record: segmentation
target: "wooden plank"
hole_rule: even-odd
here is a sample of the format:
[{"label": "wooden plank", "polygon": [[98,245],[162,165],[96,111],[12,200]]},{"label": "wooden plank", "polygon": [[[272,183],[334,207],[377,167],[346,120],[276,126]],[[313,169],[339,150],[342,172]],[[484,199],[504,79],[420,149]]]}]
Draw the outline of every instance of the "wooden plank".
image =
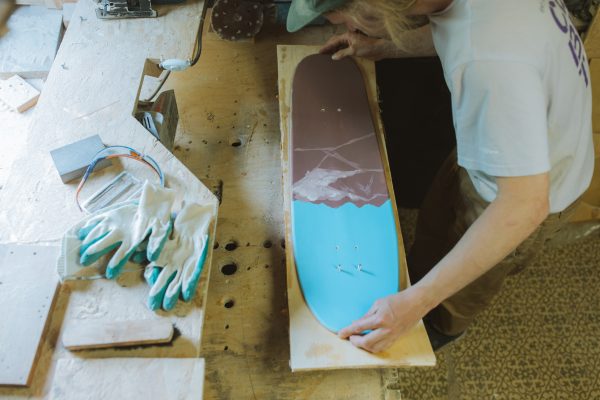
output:
[{"label": "wooden plank", "polygon": [[[319,46],[278,46],[279,97],[282,140],[282,163],[284,206],[284,216],[286,227],[286,251],[288,302],[290,321],[290,347],[291,367],[293,371],[321,369],[408,366],[435,366],[435,358],[422,322],[413,328],[396,342],[388,351],[377,354],[372,354],[356,348],[348,341],[343,341],[319,324],[304,302],[297,278],[294,261],[290,221],[290,184],[288,150],[289,140],[289,123],[291,84],[296,65],[305,57],[318,52]],[[385,154],[384,167],[393,204],[395,205],[394,192],[391,186],[391,178],[384,141],[384,132],[377,105],[375,71],[374,63],[361,59],[355,59],[366,79],[372,114],[376,121],[377,134],[382,153]],[[401,252],[400,276],[404,287],[409,284],[404,251],[399,222],[396,220]]]},{"label": "wooden plank", "polygon": [[40,92],[16,74],[14,76],[6,80],[0,80],[0,101],[21,113],[32,107],[36,104],[40,94]]},{"label": "wooden plank", "polygon": [[33,375],[40,347],[44,338],[58,285],[58,279],[54,268],[58,257],[59,247],[20,245],[9,244],[0,246],[0,303],[2,307],[2,322],[0,326],[0,385],[12,385],[25,386],[29,384]]},{"label": "wooden plank", "polygon": [[170,321],[162,320],[125,320],[127,321],[110,322],[84,321],[73,323],[66,327],[62,337],[62,342],[64,347],[70,350],[92,349],[97,348],[118,347],[165,343],[170,342],[173,337],[173,325]]},{"label": "wooden plank", "polygon": [[0,78],[5,79],[17,74],[25,79],[38,78],[46,78],[52,66],[58,48],[62,30],[62,13],[58,10],[47,9],[43,6],[23,6],[16,9],[7,22],[9,32],[0,39]]},{"label": "wooden plank", "polygon": [[128,399],[161,400],[198,400],[203,399],[204,359],[134,358],[112,358],[108,359],[60,359],[50,395],[51,400],[105,400]]}]

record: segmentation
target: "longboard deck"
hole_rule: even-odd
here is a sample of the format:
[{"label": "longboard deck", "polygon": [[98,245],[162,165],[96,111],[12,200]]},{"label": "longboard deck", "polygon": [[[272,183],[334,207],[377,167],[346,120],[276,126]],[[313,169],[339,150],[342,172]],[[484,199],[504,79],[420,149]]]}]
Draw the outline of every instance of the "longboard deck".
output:
[{"label": "longboard deck", "polygon": [[[283,189],[284,207],[287,292],[289,317],[290,367],[293,372],[330,369],[398,367],[407,366],[432,366],[437,363],[422,322],[417,324],[401,337],[385,352],[373,354],[353,346],[349,341],[341,340],[317,320],[305,301],[298,278],[292,227],[292,167],[290,150],[291,146],[291,107],[293,78],[297,66],[308,56],[318,53],[319,46],[277,45],[279,106],[281,128]],[[373,62],[363,59],[354,59],[364,78],[377,139],[380,149],[397,228],[400,257],[400,280],[402,290],[410,285],[399,222],[395,208],[394,196],[386,153],[383,126],[378,112],[375,67]]]},{"label": "longboard deck", "polygon": [[293,80],[291,98],[290,154],[292,175],[292,236],[297,275],[305,301],[316,319],[330,331],[336,332],[363,316],[377,299],[396,293],[400,289],[398,236],[394,212],[389,194],[380,150],[362,73],[354,61],[349,58],[334,62],[330,56],[314,54],[304,58],[297,66]]}]

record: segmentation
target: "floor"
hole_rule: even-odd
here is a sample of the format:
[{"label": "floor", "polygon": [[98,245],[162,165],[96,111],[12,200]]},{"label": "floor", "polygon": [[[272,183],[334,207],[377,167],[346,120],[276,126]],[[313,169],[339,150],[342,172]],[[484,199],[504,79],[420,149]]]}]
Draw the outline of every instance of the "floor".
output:
[{"label": "floor", "polygon": [[[396,369],[396,382],[388,385],[388,389],[399,392],[403,400],[465,399],[600,399],[600,284],[600,235],[596,233],[586,238],[570,243],[552,246],[545,250],[527,270],[508,279],[503,290],[489,309],[480,316],[465,336],[438,353],[438,366],[431,369]],[[417,214],[416,210],[401,209],[402,228],[408,245],[412,241]]]}]

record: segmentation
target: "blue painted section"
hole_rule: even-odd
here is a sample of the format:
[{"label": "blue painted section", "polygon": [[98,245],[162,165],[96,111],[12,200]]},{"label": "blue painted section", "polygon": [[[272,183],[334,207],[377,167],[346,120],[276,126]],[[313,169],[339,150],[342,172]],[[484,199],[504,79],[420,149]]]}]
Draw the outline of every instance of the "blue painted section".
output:
[{"label": "blue painted section", "polygon": [[[337,208],[333,208],[323,204],[317,204],[295,200],[292,205],[292,231],[297,274],[306,303],[319,322],[331,331],[336,332],[363,316],[370,308],[375,300],[397,292],[399,288],[399,273],[398,240],[393,211],[390,200],[379,207],[368,205],[358,207],[352,203],[347,203]],[[356,268],[359,263],[362,267],[361,272]]]}]

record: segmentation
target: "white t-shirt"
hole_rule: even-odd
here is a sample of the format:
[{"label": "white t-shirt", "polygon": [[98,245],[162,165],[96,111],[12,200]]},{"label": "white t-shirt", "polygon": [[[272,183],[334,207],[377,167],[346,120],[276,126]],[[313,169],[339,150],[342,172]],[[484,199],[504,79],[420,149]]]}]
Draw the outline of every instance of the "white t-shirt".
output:
[{"label": "white t-shirt", "polygon": [[594,159],[591,118],[591,83],[587,61],[582,42],[569,19],[568,12],[562,0],[454,0],[448,9],[430,16],[435,47],[441,59],[447,84],[450,90],[457,141],[458,164],[467,170],[479,194],[487,201],[492,201],[498,192],[495,177],[524,176],[550,172],[550,212],[561,212],[586,190],[592,178]]}]

